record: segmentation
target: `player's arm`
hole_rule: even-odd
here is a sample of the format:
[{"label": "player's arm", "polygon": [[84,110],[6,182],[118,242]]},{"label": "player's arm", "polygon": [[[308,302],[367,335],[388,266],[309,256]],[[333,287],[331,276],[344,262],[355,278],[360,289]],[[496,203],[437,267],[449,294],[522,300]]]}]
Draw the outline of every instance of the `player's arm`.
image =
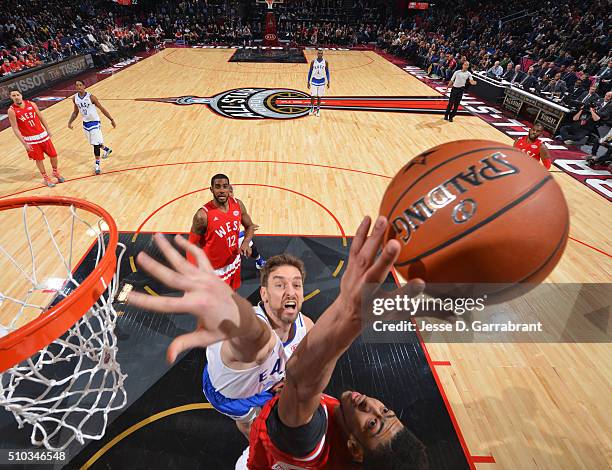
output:
[{"label": "player's arm", "polygon": [[[207,228],[207,214],[204,209],[200,208],[195,214],[193,218],[192,225],[189,235],[189,242],[199,247],[201,246],[202,238],[205,236]],[[196,259],[188,250],[187,255],[187,260],[192,264],[196,264]]]},{"label": "player's arm", "polygon": [[326,72],[327,86],[329,89],[330,85],[330,73],[329,64],[326,60]]},{"label": "player's arm", "polygon": [[474,79],[472,74],[470,72],[470,76],[469,81],[471,85],[476,85],[477,82]]},{"label": "player's arm", "polygon": [[[308,332],[314,327],[314,322],[306,315],[302,314],[302,317],[306,331]],[[285,384],[285,379],[284,379],[278,383],[271,388],[271,391],[275,394],[280,393]],[[271,353],[275,345],[275,340],[270,345],[270,349],[266,355],[261,357],[262,361]]]},{"label": "player's arm", "polygon": [[240,248],[241,253],[248,258],[250,255],[252,250],[249,245],[254,235],[255,230],[255,226],[251,219],[250,215],[248,213],[244,204],[239,200],[237,200],[241,210],[242,215],[241,222],[245,230],[244,239]]},{"label": "player's arm", "polygon": [[7,112],[10,124],[13,131],[17,138],[26,149],[27,151],[31,151],[32,147],[29,143],[25,141],[19,129],[15,112],[12,108],[9,108]]},{"label": "player's arm", "polygon": [[256,363],[260,364],[264,362],[272,352],[276,344],[276,338],[272,333],[270,327],[256,316],[251,306],[251,315],[257,319],[257,325],[253,327],[256,329],[243,335],[233,337],[224,342],[221,349],[221,356],[225,364],[230,365],[235,368],[237,363],[242,363],[245,365]]},{"label": "player's arm", "polygon": [[309,70],[308,74],[307,83],[307,88],[310,87],[312,74],[314,61],[311,61]]},{"label": "player's arm", "polygon": [[540,152],[541,160],[544,166],[548,169],[550,169],[552,164],[552,160],[548,149],[543,142],[540,147]]},{"label": "player's arm", "polygon": [[317,321],[298,347],[286,365],[286,382],[280,395],[278,409],[281,422],[289,427],[297,427],[309,423],[320,404],[320,395],[327,386],[338,359],[359,335],[362,328],[362,319],[361,304],[364,296],[384,281],[400,251],[399,242],[392,240],[387,243],[377,258],[377,253],[381,246],[388,223],[385,218],[379,217],[371,236],[367,237],[370,226],[370,219],[366,218],[361,224],[351,246],[347,268],[342,278],[339,296]]},{"label": "player's arm", "polygon": [[167,357],[171,364],[182,351],[197,347],[202,347],[234,337],[244,338],[244,354],[252,354],[252,349],[262,342],[267,342],[271,333],[270,328],[254,315],[252,305],[245,299],[236,294],[226,283],[217,276],[202,249],[188,242],[181,236],[174,237],[177,244],[196,259],[195,266],[187,262],[162,234],[155,234],[155,242],[168,262],[169,266],[162,265],[143,252],[137,256],[138,265],[155,278],[172,288],[183,291],[183,296],[152,296],[135,292],[130,292],[127,299],[128,303],[146,310],[164,313],[180,312],[193,314],[198,319],[198,326],[193,332],[182,335],[174,339],[167,351]]},{"label": "player's arm", "polygon": [[50,138],[52,135],[52,133],[48,124],[46,120],[35,103],[31,103],[34,109],[36,114],[39,118],[46,131]]},{"label": "player's arm", "polygon": [[75,101],[75,100],[74,96],[72,99],[73,103],[73,111],[70,117],[67,127],[70,129],[73,129],[72,124],[77,117],[79,113],[79,111]]},{"label": "player's arm", "polygon": [[116,124],[114,120],[110,114],[102,105],[95,95],[90,95],[92,103],[110,120],[111,124],[115,129],[116,125]]},{"label": "player's arm", "polygon": [[313,328],[314,324],[314,323],[308,316],[304,315],[301,317],[303,318],[306,330],[309,331]]}]

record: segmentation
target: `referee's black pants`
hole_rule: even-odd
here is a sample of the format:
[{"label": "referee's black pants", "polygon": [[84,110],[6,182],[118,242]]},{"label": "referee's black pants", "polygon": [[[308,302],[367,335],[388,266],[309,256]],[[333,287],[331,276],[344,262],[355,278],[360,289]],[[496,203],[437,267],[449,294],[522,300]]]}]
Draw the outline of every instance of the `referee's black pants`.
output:
[{"label": "referee's black pants", "polygon": [[463,96],[464,88],[452,87],[445,115],[446,118],[453,118],[457,113],[461,100]]}]

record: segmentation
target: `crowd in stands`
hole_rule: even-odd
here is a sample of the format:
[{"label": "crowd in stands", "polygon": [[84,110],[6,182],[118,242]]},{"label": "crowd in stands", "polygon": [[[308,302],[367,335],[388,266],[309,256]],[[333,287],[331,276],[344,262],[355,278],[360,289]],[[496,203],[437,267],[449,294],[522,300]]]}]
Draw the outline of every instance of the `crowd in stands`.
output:
[{"label": "crowd in stands", "polygon": [[78,54],[91,53],[98,65],[106,65],[115,60],[132,56],[134,52],[157,46],[161,37],[162,30],[134,24],[129,27],[120,25],[121,21],[113,15],[113,5],[105,1],[100,8],[91,0],[70,3],[62,0],[3,0],[0,4],[0,77],[8,76],[39,65],[64,59]]},{"label": "crowd in stands", "polygon": [[517,0],[513,2],[484,2],[469,0],[457,0],[451,10],[437,9],[435,14],[420,24],[401,22],[396,28],[388,28],[378,36],[378,45],[397,55],[416,60],[432,75],[448,80],[463,61],[468,60],[472,70],[486,71],[489,76],[560,95],[567,92],[580,94],[587,90],[592,81],[598,82],[598,93],[602,96],[610,89],[612,76],[612,52],[610,40],[611,29],[609,19],[611,14],[606,0],[590,0],[569,4],[554,2],[543,3],[532,0]]},{"label": "crowd in stands", "polygon": [[[287,0],[274,5],[279,37],[301,45],[353,45],[373,42],[395,54],[417,60],[435,75],[447,78],[464,58],[470,61],[473,70],[488,70],[490,75],[524,79],[529,70],[516,69],[517,65],[534,62],[533,76],[547,87],[558,72],[568,92],[579,86],[586,89],[588,77],[599,76],[603,84],[599,92],[609,89],[612,70],[606,71],[610,55],[610,13],[606,0],[587,0],[571,3],[518,0],[511,2],[497,2],[478,0],[456,0],[448,4],[440,4],[425,13],[405,15],[404,19],[394,17],[390,2],[378,0],[353,0],[346,5],[342,0]],[[4,0],[0,6],[0,73],[7,74],[83,52],[128,56],[132,52],[154,46],[162,39],[182,40],[190,44],[250,43],[262,37],[267,5],[231,0],[167,0],[150,4],[148,10],[134,6],[121,8],[106,0],[86,0],[75,2],[56,0]],[[563,85],[552,86],[562,91]]]}]

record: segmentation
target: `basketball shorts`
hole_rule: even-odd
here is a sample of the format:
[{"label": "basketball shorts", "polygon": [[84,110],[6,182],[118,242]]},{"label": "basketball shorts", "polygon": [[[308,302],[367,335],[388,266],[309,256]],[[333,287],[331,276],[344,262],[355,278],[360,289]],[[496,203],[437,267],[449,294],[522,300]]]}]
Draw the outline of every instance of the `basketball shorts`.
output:
[{"label": "basketball shorts", "polygon": [[214,409],[223,414],[238,422],[245,423],[252,422],[257,416],[263,407],[274,395],[270,392],[263,392],[248,398],[228,398],[216,390],[211,381],[208,370],[208,365],[206,365],[203,372],[203,391],[205,396]]},{"label": "basketball shorts", "polygon": [[48,155],[51,159],[57,157],[57,152],[50,138],[44,142],[35,144],[30,144],[33,150],[27,152],[29,159],[34,160],[44,160],[44,154]]},{"label": "basketball shorts", "polygon": [[241,284],[241,255],[237,254],[233,261],[225,266],[224,267],[215,269],[215,273],[230,286],[233,290],[237,290]]},{"label": "basketball shorts", "polygon": [[312,83],[311,84],[311,93],[310,91],[311,96],[318,97],[323,97],[325,93],[325,84],[320,85],[316,85]]},{"label": "basketball shorts", "polygon": [[101,125],[99,121],[93,121],[89,122],[83,122],[83,129],[86,136],[90,145],[94,146],[99,145],[103,145],[104,141],[101,129]]},{"label": "basketball shorts", "polygon": [[237,291],[241,284],[241,277],[240,268],[239,266],[237,270],[231,277],[224,279],[227,284],[235,291]]}]

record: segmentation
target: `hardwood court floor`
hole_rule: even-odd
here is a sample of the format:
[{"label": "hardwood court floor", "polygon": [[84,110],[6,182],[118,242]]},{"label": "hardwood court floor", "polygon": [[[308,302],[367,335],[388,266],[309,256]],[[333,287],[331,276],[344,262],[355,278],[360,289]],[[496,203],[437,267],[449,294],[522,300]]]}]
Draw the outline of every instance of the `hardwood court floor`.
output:
[{"label": "hardwood court floor", "polygon": [[[475,138],[511,143],[510,139],[475,116],[457,117],[454,123],[445,122],[440,115],[381,113],[362,111],[323,111],[320,118],[309,117],[284,121],[223,119],[203,105],[179,106],[166,103],[133,101],[138,98],[162,98],[188,95],[207,97],[238,87],[287,88],[305,90],[308,64],[228,63],[230,50],[167,49],[89,88],[115,117],[118,127],[114,131],[103,117],[103,132],[114,152],[110,159],[103,162],[103,175],[94,177],[91,151],[78,124],[72,132],[65,127],[73,106],[68,99],[45,111],[67,182],[55,188],[40,188],[24,193],[68,195],[95,201],[111,212],[120,230],[188,231],[193,213],[208,197],[209,177],[218,171],[228,174],[263,234],[353,234],[363,214],[375,215],[389,179],[410,157],[435,145],[456,139]],[[435,368],[472,456],[493,456],[496,464],[476,463],[478,468],[608,468],[612,465],[611,422],[606,417],[612,407],[610,388],[612,364],[609,345],[467,344],[428,345],[432,361],[450,361],[450,365]],[[609,223],[611,212],[608,202],[566,174],[558,172],[553,175],[564,190],[571,212],[570,240],[563,258],[548,280],[554,282],[611,282],[612,276],[610,257],[590,247],[610,253]],[[373,52],[325,52],[333,74],[329,95],[432,96],[437,93]],[[39,182],[33,166],[9,129],[0,133],[0,197],[37,187]]]}]

